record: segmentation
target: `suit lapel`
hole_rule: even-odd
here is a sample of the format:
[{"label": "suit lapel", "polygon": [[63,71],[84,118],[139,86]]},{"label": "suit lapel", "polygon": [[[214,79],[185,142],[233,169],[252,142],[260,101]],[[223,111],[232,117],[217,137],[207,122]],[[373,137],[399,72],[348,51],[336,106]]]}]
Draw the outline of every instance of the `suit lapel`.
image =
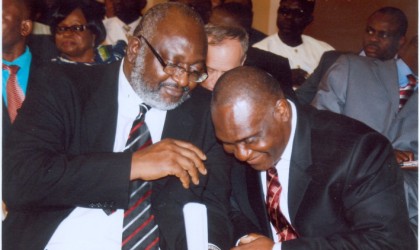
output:
[{"label": "suit lapel", "polygon": [[[379,83],[386,91],[388,95],[388,99],[389,99],[393,108],[393,112],[396,113],[398,112],[399,100],[399,94],[398,73],[397,66],[395,61],[396,60],[393,59],[383,62],[375,59],[374,64],[377,69],[373,71],[378,79],[377,83]],[[389,73],[392,72],[392,74]]]},{"label": "suit lapel", "polygon": [[292,224],[293,225],[299,208],[306,191],[311,180],[311,176],[307,173],[307,169],[311,166],[312,162],[311,151],[311,131],[310,120],[306,116],[310,115],[309,113],[305,113],[301,110],[298,110],[297,123],[293,145],[292,157],[291,158],[289,178],[288,197],[289,213]]},{"label": "suit lapel", "polygon": [[85,109],[82,115],[84,132],[86,132],[85,136],[88,141],[89,148],[95,148],[99,151],[105,150],[108,151],[112,151],[115,139],[113,135],[115,136],[117,119],[116,119],[118,111],[118,79],[120,63],[115,63],[99,70],[93,75],[98,75],[99,79],[94,81],[101,83],[101,85],[95,84],[92,85],[92,89],[89,89],[90,95],[85,97],[86,99]]},{"label": "suit lapel", "polygon": [[181,106],[173,110],[168,111],[166,117],[164,126],[162,134],[162,139],[168,138],[172,138],[185,141],[191,141],[190,136],[191,138],[191,133],[194,126],[195,122],[194,118],[190,115],[188,101]]}]

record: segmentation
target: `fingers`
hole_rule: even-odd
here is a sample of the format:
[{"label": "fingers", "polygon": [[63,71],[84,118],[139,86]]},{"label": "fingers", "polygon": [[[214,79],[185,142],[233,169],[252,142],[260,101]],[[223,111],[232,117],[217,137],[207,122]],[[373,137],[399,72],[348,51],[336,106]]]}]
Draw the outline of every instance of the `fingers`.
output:
[{"label": "fingers", "polygon": [[195,168],[197,168],[200,173],[204,175],[207,174],[207,171],[204,164],[203,165],[203,161],[207,159],[206,155],[198,148],[192,144],[188,143],[182,141],[174,140],[174,143],[178,146],[183,149],[179,153],[191,160],[193,161]]},{"label": "fingers", "polygon": [[407,151],[394,150],[395,155],[398,163],[401,163],[406,161],[410,161],[414,160],[414,156],[413,152]]},{"label": "fingers", "polygon": [[199,174],[207,175],[207,171],[203,162],[203,160],[207,159],[205,154],[197,147],[190,143],[172,139],[165,139],[133,154],[132,159],[131,179],[155,180],[170,175],[174,175],[180,180],[184,188],[189,188],[191,180],[195,185],[199,185]]}]

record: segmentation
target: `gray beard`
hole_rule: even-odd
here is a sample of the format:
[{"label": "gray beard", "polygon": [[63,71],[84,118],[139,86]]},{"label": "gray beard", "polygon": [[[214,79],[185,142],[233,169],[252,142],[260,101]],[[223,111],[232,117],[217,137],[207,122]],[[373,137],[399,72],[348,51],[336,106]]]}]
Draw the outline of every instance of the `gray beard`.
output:
[{"label": "gray beard", "polygon": [[133,89],[144,102],[154,108],[161,110],[170,110],[174,109],[180,105],[190,97],[189,91],[185,91],[181,98],[176,102],[167,102],[161,97],[160,90],[163,87],[167,85],[173,85],[173,83],[169,83],[161,82],[156,88],[150,87],[156,85],[156,84],[146,81],[143,76],[145,75],[144,62],[144,46],[140,51],[132,70],[130,83]]}]

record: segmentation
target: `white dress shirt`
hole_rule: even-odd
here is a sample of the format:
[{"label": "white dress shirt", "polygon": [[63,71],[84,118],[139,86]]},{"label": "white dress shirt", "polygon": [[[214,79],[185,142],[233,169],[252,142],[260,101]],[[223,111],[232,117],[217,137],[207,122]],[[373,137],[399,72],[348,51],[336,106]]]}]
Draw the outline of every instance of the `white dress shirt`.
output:
[{"label": "white dress shirt", "polygon": [[[102,209],[78,207],[72,211],[68,217],[61,222],[45,248],[45,250],[121,250],[123,218],[124,209],[118,209],[108,217]],[[123,72],[121,63],[118,84],[118,109],[117,124],[115,136],[114,152],[122,152],[125,146],[126,141],[133,122],[139,112],[139,105],[143,102],[132,88]],[[167,112],[151,108],[147,113],[145,119],[151,134],[153,143],[160,141]]]},{"label": "white dress shirt", "polygon": [[327,43],[306,35],[302,35],[302,44],[295,47],[291,47],[286,44],[282,42],[277,33],[272,35],[253,45],[254,47],[279,55],[288,59],[291,69],[301,69],[305,71],[310,75],[318,65],[320,60],[323,53],[327,51],[334,50],[332,46]]},{"label": "white dress shirt", "polygon": [[129,24],[126,24],[117,17],[115,16],[116,17],[106,18],[103,21],[107,34],[105,41],[105,44],[115,45],[116,44],[118,40],[123,40],[128,43],[128,36],[131,36],[139,23],[141,19],[141,17]]},{"label": "white dress shirt", "polygon": [[[278,175],[279,181],[282,187],[280,198],[280,205],[281,211],[290,224],[290,218],[288,204],[288,193],[289,177],[290,163],[292,152],[297,120],[297,113],[295,105],[290,101],[289,101],[292,111],[292,120],[291,133],[288,142],[279,162],[275,165]],[[270,222],[271,227],[274,240],[275,244],[272,250],[281,250],[281,243],[279,243],[276,231],[272,223]],[[267,193],[267,185],[266,178],[267,174],[266,171],[261,171],[261,180],[263,189],[264,197],[266,197]]]}]

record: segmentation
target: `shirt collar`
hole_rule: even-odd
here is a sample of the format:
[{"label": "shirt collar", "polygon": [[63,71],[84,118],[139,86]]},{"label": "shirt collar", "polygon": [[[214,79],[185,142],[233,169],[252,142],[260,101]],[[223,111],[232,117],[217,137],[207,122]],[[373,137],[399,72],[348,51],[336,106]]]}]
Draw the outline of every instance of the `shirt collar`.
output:
[{"label": "shirt collar", "polygon": [[297,121],[297,112],[294,103],[289,100],[288,101],[291,107],[292,112],[290,113],[292,114],[291,131],[289,139],[285,149],[281,157],[280,161],[285,161],[283,160],[290,161],[291,159],[293,145],[293,142],[295,134],[296,127]]},{"label": "shirt collar", "polygon": [[24,53],[17,58],[11,62],[7,61],[3,59],[2,62],[7,65],[16,65],[20,67],[21,68],[28,68],[30,64],[32,57],[32,55],[30,51],[28,46],[26,46]]}]

